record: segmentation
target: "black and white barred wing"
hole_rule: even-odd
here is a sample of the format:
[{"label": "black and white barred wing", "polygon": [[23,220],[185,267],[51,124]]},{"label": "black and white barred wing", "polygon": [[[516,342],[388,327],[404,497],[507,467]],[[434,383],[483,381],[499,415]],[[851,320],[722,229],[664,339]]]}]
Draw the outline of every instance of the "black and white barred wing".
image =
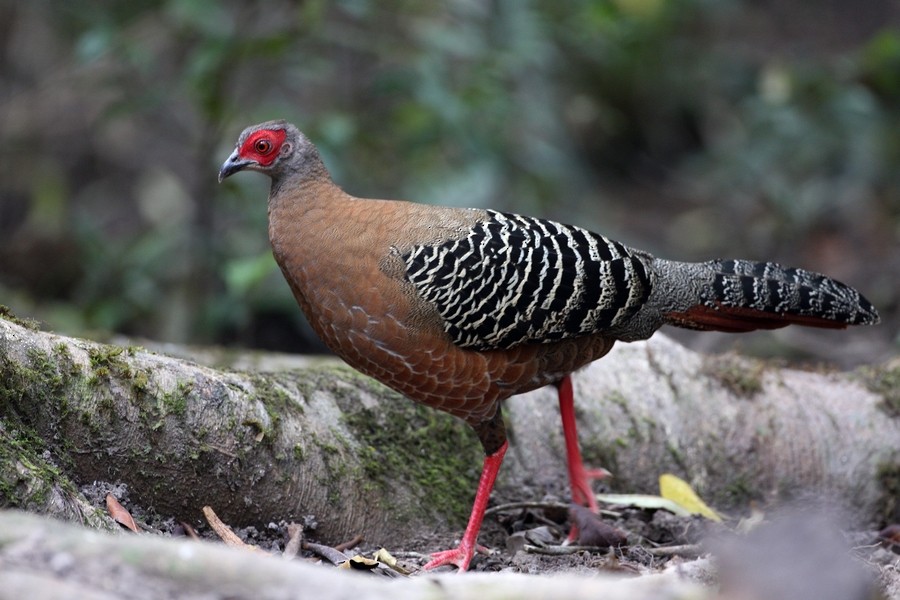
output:
[{"label": "black and white barred wing", "polygon": [[627,320],[649,296],[651,283],[641,257],[625,246],[584,229],[548,221],[487,210],[488,218],[474,226],[465,237],[433,245],[416,246],[404,255],[407,279],[413,284],[422,298],[434,305],[443,320],[445,330],[457,346],[481,350],[510,347],[529,342],[546,343],[603,331]]}]

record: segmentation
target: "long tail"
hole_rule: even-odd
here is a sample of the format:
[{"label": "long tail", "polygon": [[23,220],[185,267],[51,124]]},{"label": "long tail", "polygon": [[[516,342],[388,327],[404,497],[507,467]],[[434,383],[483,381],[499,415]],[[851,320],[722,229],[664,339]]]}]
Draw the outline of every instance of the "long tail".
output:
[{"label": "long tail", "polygon": [[744,332],[760,329],[776,329],[792,324],[814,327],[839,329],[852,325],[869,325],[879,322],[878,313],[871,303],[855,289],[821,274],[800,269],[784,267],[775,263],[738,260],[716,260],[703,263],[682,263],[658,260],[660,271],[662,288],[685,289],[685,279],[690,280],[691,297],[675,293],[676,297],[660,301],[662,316],[667,323],[685,328],[731,332]]}]

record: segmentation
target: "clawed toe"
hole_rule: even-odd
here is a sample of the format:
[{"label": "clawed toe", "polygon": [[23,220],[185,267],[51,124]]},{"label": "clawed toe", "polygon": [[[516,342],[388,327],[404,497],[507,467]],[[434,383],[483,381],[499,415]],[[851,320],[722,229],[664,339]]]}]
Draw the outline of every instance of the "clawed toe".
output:
[{"label": "clawed toe", "polygon": [[[446,565],[454,565],[462,572],[468,569],[469,564],[474,554],[474,549],[460,546],[454,549],[432,553],[431,556],[432,560],[422,567],[425,570],[429,570]],[[479,551],[486,550],[479,546]]]}]

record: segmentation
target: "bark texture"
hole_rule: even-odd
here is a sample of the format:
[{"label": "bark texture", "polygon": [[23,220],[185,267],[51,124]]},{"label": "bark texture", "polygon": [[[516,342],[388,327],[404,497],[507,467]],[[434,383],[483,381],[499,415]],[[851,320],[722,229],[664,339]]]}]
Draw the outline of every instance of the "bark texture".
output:
[{"label": "bark texture", "polygon": [[[707,356],[695,353],[659,334],[647,342],[617,345],[610,354],[573,378],[580,437],[586,461],[605,467],[615,473],[614,487],[624,491],[656,492],[658,474],[670,471],[689,481],[708,501],[723,509],[744,509],[750,500],[780,503],[813,497],[848,510],[858,524],[892,522],[900,519],[900,419],[896,406],[900,381],[900,360],[848,373],[791,369],[734,355]],[[535,473],[558,471],[564,447],[551,391],[546,388],[507,403],[516,445],[510,453]]]}]

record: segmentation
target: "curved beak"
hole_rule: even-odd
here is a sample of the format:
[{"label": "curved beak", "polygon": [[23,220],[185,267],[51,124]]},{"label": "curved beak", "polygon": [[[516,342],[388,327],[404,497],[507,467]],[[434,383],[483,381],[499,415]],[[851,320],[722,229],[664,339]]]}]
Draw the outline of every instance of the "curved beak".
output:
[{"label": "curved beak", "polygon": [[255,163],[256,162],[248,159],[243,159],[239,156],[237,148],[224,162],[218,174],[218,181],[221,183],[224,179],[237,172]]}]

